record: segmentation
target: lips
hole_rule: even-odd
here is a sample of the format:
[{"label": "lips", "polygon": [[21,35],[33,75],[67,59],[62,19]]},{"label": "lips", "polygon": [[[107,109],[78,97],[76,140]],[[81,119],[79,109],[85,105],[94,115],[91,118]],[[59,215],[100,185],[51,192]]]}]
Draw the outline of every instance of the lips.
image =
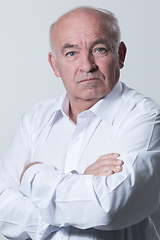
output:
[{"label": "lips", "polygon": [[99,78],[91,78],[87,79],[84,79],[79,81],[78,83],[82,83],[96,81],[101,79]]}]

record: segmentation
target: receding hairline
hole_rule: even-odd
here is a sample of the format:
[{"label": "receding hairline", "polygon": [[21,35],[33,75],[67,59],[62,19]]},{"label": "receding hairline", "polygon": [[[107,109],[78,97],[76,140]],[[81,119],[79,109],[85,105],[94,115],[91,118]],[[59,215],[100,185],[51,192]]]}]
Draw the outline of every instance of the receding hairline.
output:
[{"label": "receding hairline", "polygon": [[87,6],[81,6],[83,7],[78,7],[71,10],[67,12],[58,18],[50,27],[50,42],[51,48],[53,53],[55,53],[54,45],[53,43],[53,39],[54,33],[53,35],[54,29],[56,32],[56,27],[66,18],[72,17],[73,16],[77,13],[86,13],[91,14],[96,16],[96,15],[103,19],[102,22],[106,25],[106,29],[111,33],[115,32],[111,38],[115,38],[111,40],[115,40],[118,44],[120,41],[120,29],[118,23],[118,21],[114,14],[110,11],[105,9],[96,8]]}]

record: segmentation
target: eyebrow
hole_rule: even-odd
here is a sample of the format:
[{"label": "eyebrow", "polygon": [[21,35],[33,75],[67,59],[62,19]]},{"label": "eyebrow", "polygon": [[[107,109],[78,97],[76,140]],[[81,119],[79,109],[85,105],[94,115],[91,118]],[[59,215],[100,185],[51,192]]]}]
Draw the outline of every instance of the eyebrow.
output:
[{"label": "eyebrow", "polygon": [[[91,49],[92,48],[97,45],[99,44],[103,44],[107,45],[107,48],[108,46],[110,50],[110,46],[108,40],[104,38],[98,38],[98,39],[94,41],[91,45]],[[80,49],[79,45],[75,44],[68,43],[64,44],[61,50],[62,55],[64,53],[66,49]]]},{"label": "eyebrow", "polygon": [[71,49],[75,48],[80,49],[80,47],[78,45],[74,44],[67,43],[65,44],[64,45],[61,50],[62,55],[64,53],[66,49]]},{"label": "eyebrow", "polygon": [[107,48],[108,46],[110,50],[110,45],[108,40],[104,38],[99,38],[93,42],[91,46],[93,47],[99,44],[103,44],[107,45]]}]

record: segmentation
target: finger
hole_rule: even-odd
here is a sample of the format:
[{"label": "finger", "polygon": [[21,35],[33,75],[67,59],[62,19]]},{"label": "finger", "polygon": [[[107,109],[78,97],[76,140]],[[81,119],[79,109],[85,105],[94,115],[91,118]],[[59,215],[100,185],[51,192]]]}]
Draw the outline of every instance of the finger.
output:
[{"label": "finger", "polygon": [[119,159],[107,158],[101,158],[96,161],[98,162],[94,162],[96,163],[92,165],[92,168],[95,168],[93,167],[97,168],[102,166],[106,166],[110,167],[113,166],[111,167],[117,166],[121,166],[125,163],[123,161]]},{"label": "finger", "polygon": [[111,171],[114,173],[116,173],[121,172],[123,168],[121,167],[123,166],[115,166],[111,165],[113,166],[103,166],[98,168],[93,171],[93,175],[98,175],[96,174],[102,173],[103,174],[108,172]]},{"label": "finger", "polygon": [[121,166],[125,163],[120,159],[117,159],[119,160],[116,160],[116,164],[117,166]]},{"label": "finger", "polygon": [[91,169],[90,167],[85,170],[84,175],[102,176],[107,176],[107,177],[115,173],[117,173],[121,172],[123,168],[122,167],[121,165],[114,165],[109,166],[101,166],[97,168]]},{"label": "finger", "polygon": [[120,154],[116,153],[111,153],[108,155],[111,155],[111,158],[117,158],[121,155]]},{"label": "finger", "polygon": [[113,169],[112,169],[114,173],[117,173],[122,171],[123,169],[123,167],[121,166],[117,166]]},{"label": "finger", "polygon": [[97,176],[100,174],[98,173],[103,173],[104,175],[104,171],[106,176],[106,172],[110,171],[114,171],[113,172],[117,173],[121,171],[122,171],[122,166],[123,162],[122,160],[112,159],[100,159],[100,160],[91,165],[85,170],[84,175],[92,175]]},{"label": "finger", "polygon": [[112,156],[112,154],[110,155],[111,154],[108,154],[101,156],[98,160],[86,168],[85,173],[84,171],[84,175],[93,175],[98,176],[96,175],[102,172],[103,174],[105,170],[105,172],[107,172],[111,170],[113,170],[115,172],[119,172],[123,169],[118,166],[122,166],[123,165],[123,161],[119,159],[113,158],[108,158],[109,155]]},{"label": "finger", "polygon": [[[95,168],[89,169],[90,171],[91,169],[91,175],[99,176],[100,175],[105,175],[106,177],[106,173],[109,173],[107,172],[112,171],[113,173],[117,173],[122,171],[123,167],[122,168],[123,162],[122,160],[115,161],[111,160],[113,161],[106,160],[108,161],[103,160],[103,161],[101,160],[99,164],[100,165]],[[110,162],[110,164],[107,163]]]},{"label": "finger", "polygon": [[100,172],[93,176],[103,177],[102,176],[108,177],[114,174],[114,172],[112,171],[109,171],[105,172]]},{"label": "finger", "polygon": [[108,153],[110,154],[105,154],[100,157],[100,158],[104,159],[102,158],[117,158],[121,155],[117,153]]}]

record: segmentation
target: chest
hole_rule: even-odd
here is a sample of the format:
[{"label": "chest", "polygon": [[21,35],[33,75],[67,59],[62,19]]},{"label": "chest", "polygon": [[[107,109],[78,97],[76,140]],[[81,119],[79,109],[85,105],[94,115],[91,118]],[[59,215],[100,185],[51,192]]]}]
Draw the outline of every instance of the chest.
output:
[{"label": "chest", "polygon": [[32,161],[40,161],[47,164],[51,164],[59,170],[65,172],[69,172],[75,169],[78,173],[82,174],[87,167],[98,159],[101,155],[108,153],[111,145],[114,131],[113,126],[107,123],[99,118],[85,118],[80,121],[77,125],[72,125],[74,124],[64,118],[63,118],[55,123],[53,125],[50,129],[42,134],[36,144],[34,152]]}]

